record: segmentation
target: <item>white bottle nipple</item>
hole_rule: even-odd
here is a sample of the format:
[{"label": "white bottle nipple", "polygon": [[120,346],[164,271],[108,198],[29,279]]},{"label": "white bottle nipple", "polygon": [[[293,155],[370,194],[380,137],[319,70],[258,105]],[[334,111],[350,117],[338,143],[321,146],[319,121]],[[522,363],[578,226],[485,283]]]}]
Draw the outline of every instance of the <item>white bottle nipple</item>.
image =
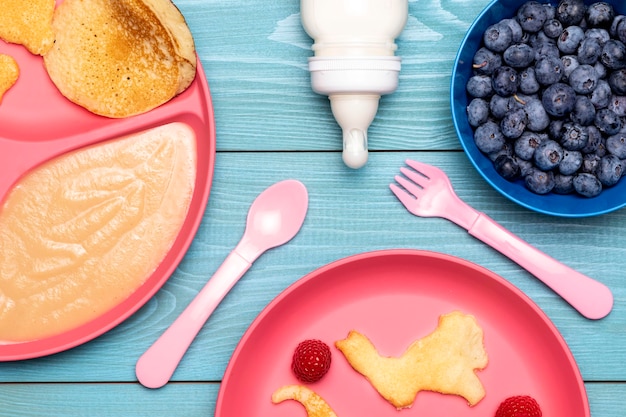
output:
[{"label": "white bottle nipple", "polygon": [[349,167],[355,169],[360,168],[366,164],[368,157],[367,131],[377,112],[380,95],[350,94],[330,95],[331,110],[336,120],[343,131],[343,148],[342,157],[345,164]]}]

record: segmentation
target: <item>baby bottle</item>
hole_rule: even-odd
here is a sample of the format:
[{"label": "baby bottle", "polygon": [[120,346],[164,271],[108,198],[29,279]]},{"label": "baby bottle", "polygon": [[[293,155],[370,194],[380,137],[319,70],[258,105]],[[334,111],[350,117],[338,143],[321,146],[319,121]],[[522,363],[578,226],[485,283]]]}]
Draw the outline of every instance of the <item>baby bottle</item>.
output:
[{"label": "baby bottle", "polygon": [[343,133],[343,161],[351,168],[361,168],[368,160],[368,129],[377,112],[380,96],[396,91],[402,59],[394,55],[396,48],[395,39],[404,28],[408,15],[408,0],[301,0],[301,18],[304,29],[314,40],[312,48],[314,56],[308,59],[312,90],[329,97],[332,112]]}]

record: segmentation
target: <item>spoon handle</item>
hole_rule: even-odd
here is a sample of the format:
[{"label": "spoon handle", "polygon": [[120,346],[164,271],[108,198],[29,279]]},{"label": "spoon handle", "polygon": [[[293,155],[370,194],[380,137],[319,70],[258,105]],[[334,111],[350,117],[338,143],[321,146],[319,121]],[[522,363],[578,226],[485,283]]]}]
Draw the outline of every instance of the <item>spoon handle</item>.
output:
[{"label": "spoon handle", "polygon": [[136,365],[136,374],[140,383],[149,388],[160,388],[168,382],[186,351],[206,321],[224,297],[244,273],[250,268],[251,264],[239,254],[237,250],[233,250],[204,287],[173,323],[139,359]]}]

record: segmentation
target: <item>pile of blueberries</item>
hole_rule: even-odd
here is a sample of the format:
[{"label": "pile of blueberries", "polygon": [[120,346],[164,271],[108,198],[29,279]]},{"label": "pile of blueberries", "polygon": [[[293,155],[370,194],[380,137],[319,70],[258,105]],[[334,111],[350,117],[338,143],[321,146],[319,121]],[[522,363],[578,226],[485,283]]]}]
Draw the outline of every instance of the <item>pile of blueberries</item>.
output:
[{"label": "pile of blueberries", "polygon": [[467,109],[468,120],[473,129],[476,146],[493,161],[496,171],[509,181],[522,180],[528,189],[539,194],[555,193],[564,194],[575,193],[587,197],[597,196],[605,188],[616,184],[626,170],[626,16],[617,13],[609,3],[601,2],[585,5],[583,0],[561,0],[556,6],[529,0],[521,6],[514,17],[501,20],[485,29],[481,46],[473,58],[473,73],[465,86],[470,100]]}]

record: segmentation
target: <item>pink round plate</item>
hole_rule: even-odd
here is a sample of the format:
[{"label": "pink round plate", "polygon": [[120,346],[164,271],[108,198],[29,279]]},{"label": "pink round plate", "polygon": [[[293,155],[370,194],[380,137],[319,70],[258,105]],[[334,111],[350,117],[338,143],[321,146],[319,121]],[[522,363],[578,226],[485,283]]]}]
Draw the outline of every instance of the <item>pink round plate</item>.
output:
[{"label": "pink round plate", "polygon": [[[486,417],[493,416],[500,402],[509,396],[525,394],[533,396],[539,403],[545,416],[589,417],[590,413],[585,388],[575,361],[561,335],[545,314],[521,291],[494,273],[472,263],[444,254],[412,250],[388,250],[360,254],[337,261],[312,272],[289,287],[266,307],[247,330],[235,351],[227,368],[217,400],[216,417],[283,417],[307,416],[304,407],[295,401],[272,404],[272,392],[283,385],[300,384],[290,369],[293,350],[300,341],[312,338],[320,339],[332,347],[332,362],[329,372],[320,381],[306,385],[325,399],[339,417],[370,416]],[[435,330],[439,316],[455,310],[474,315],[484,331],[484,345],[490,359],[487,367],[477,373],[486,390],[484,399],[472,408],[462,397],[425,391],[418,393],[412,408],[399,412],[378,394],[365,378],[352,369],[340,351],[333,347],[335,341],[345,338],[350,330],[357,330],[369,337],[383,356],[400,356],[410,344]]]},{"label": "pink round plate", "polygon": [[98,116],[70,102],[60,94],[47,75],[41,57],[30,54],[25,48],[0,41],[0,52],[13,56],[20,66],[20,76],[17,82],[4,96],[0,105],[0,201],[4,198],[5,192],[24,174],[44,161],[78,148],[127,135],[172,122],[184,122],[195,131],[197,154],[197,173],[195,189],[187,217],[180,232],[171,249],[155,272],[129,297],[102,316],[80,327],[56,336],[30,342],[7,344],[0,344],[0,361],[22,360],[51,354],[71,348],[95,338],[123,321],[147,302],[170,277],[188,249],[201,222],[208,199],[213,176],[215,160],[215,129],[212,104],[208,84],[199,60],[195,80],[187,90],[169,102],[145,114],[122,119],[114,119]]}]

